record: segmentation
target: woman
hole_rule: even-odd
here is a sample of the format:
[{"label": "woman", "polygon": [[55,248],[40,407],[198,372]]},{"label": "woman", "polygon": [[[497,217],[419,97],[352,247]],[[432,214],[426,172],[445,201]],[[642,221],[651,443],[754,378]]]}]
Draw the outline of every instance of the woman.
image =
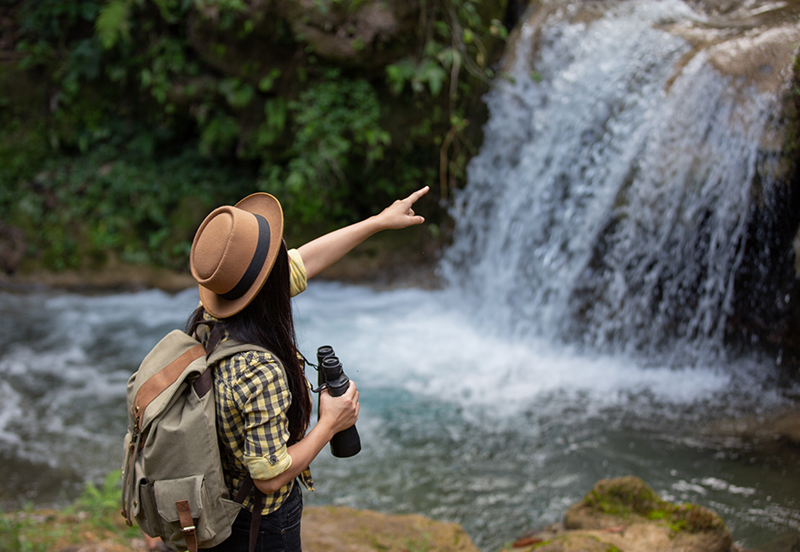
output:
[{"label": "woman", "polygon": [[307,279],[316,275],[374,233],[387,229],[399,229],[424,222],[424,218],[415,214],[411,206],[428,191],[427,186],[403,200],[398,200],[376,216],[323,236],[295,250],[287,250],[282,238],[283,216],[279,202],[269,194],[255,193],[233,206],[218,207],[202,223],[194,239],[190,261],[192,273],[199,284],[201,304],[187,323],[187,332],[199,335],[208,353],[230,338],[262,349],[232,355],[214,365],[217,420],[225,478],[231,497],[236,495],[250,475],[264,502],[259,509],[256,493],[251,492],[233,526],[232,536],[213,550],[225,551],[248,550],[253,518],[259,526],[257,551],[301,551],[300,536],[302,497],[297,478],[311,491],[314,487],[307,467],[336,433],[355,424],[359,413],[358,391],[353,383],[345,394],[335,398],[321,391],[319,420],[307,435],[311,407],[309,387],[297,346],[290,297],[305,290]]}]

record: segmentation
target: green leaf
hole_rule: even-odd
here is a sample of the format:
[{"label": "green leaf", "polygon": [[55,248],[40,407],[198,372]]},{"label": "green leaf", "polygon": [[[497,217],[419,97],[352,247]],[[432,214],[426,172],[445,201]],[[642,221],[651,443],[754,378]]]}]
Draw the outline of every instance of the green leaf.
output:
[{"label": "green leaf", "polygon": [[267,117],[267,123],[269,127],[279,133],[284,131],[287,118],[287,108],[286,101],[282,98],[275,98],[265,102],[265,114]]},{"label": "green leaf", "polygon": [[111,49],[121,37],[128,40],[130,31],[129,8],[127,0],[114,0],[102,8],[95,22],[95,30],[105,49]]},{"label": "green leaf", "polygon": [[365,42],[361,37],[358,37],[353,41],[352,46],[353,50],[357,52],[363,51],[367,48],[367,44]]},{"label": "green leaf", "polygon": [[253,86],[247,83],[243,83],[240,79],[234,78],[227,78],[220,82],[219,87],[220,92],[225,96],[230,106],[234,108],[242,108],[247,106],[252,100],[255,94]]},{"label": "green leaf", "polygon": [[140,79],[143,87],[147,87],[153,82],[152,73],[148,68],[143,68],[140,73]]},{"label": "green leaf", "polygon": [[406,83],[413,78],[416,73],[416,66],[410,58],[405,58],[396,63],[386,66],[387,81],[392,92],[397,95],[401,93]]},{"label": "green leaf", "polygon": [[428,85],[433,96],[438,95],[443,83],[447,78],[447,74],[441,66],[432,60],[426,60],[420,68],[418,72],[417,79],[422,82],[427,82]]},{"label": "green leaf", "polygon": [[275,80],[281,76],[281,72],[280,69],[275,68],[270,71],[270,73],[261,79],[258,87],[261,92],[267,92],[273,88]]},{"label": "green leaf", "polygon": [[466,44],[471,44],[474,40],[474,34],[472,30],[468,28],[463,30],[463,39]]},{"label": "green leaf", "polygon": [[489,31],[492,36],[496,36],[504,40],[508,38],[508,31],[501,21],[497,19],[492,19],[490,25]]},{"label": "green leaf", "polygon": [[460,65],[461,61],[461,55],[459,51],[451,47],[442,50],[436,57],[440,61],[441,65],[447,68],[451,68],[456,60]]}]

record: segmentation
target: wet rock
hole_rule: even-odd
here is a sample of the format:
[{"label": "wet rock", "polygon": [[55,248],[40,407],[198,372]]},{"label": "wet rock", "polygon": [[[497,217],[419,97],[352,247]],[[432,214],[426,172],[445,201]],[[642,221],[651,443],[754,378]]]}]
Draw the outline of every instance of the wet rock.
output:
[{"label": "wet rock", "polygon": [[615,479],[599,481],[580,503],[574,505],[566,513],[563,525],[557,525],[527,537],[535,542],[528,546],[518,547],[514,550],[545,552],[606,551],[645,552],[677,551],[686,552],[730,552],[733,546],[732,538],[721,518],[711,510],[695,504],[674,504],[661,500],[659,496],[638,477],[628,476]]},{"label": "wet rock", "polygon": [[397,55],[389,46],[399,37],[415,32],[419,19],[418,10],[414,4],[394,1],[361,3],[354,10],[351,4],[336,2],[322,2],[307,0],[286,0],[279,4],[282,8],[282,15],[290,23],[294,33],[310,46],[314,52],[324,58],[347,63],[385,63]]},{"label": "wet rock", "polygon": [[791,531],[760,546],[759,552],[796,552],[800,551],[800,532],[796,531]]},{"label": "wet rock", "polygon": [[800,276],[800,227],[798,230],[793,241],[793,250],[795,254],[795,270],[799,278]]},{"label": "wet rock", "polygon": [[22,259],[26,249],[26,243],[24,231],[18,227],[0,222],[0,269],[7,274],[11,274],[16,271]]},{"label": "wet rock", "polygon": [[745,444],[750,444],[758,448],[769,452],[780,446],[800,447],[800,408],[791,408],[766,416],[751,416],[734,419],[722,420],[710,425],[705,432],[710,438],[718,440],[723,439],[726,444],[735,446]]},{"label": "wet rock", "polygon": [[307,552],[372,552],[376,550],[391,552],[398,552],[414,550],[425,550],[429,552],[479,552],[460,525],[434,521],[418,515],[389,515],[367,510],[356,510],[345,507],[310,507],[304,509],[302,531],[303,550]]},{"label": "wet rock", "polygon": [[362,73],[378,69],[401,58],[413,49],[417,37],[419,18],[419,8],[417,4],[393,0],[352,3],[323,0],[281,0],[273,2],[256,1],[250,4],[242,15],[255,26],[253,32],[243,39],[221,29],[218,10],[215,6],[200,7],[189,23],[189,38],[192,45],[205,61],[226,72],[244,76],[253,65],[253,51],[258,51],[259,75],[264,76],[277,67],[284,75],[283,86],[291,87],[286,80],[305,59],[305,53],[346,66],[357,65]]}]

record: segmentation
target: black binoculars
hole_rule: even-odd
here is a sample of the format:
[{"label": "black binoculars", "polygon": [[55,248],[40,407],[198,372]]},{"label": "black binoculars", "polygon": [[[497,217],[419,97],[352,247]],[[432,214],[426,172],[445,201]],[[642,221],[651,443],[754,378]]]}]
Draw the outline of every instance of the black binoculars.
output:
[{"label": "black binoculars", "polygon": [[[342,365],[331,346],[320,346],[317,351],[318,369],[318,387],[326,386],[331,396],[338,397],[345,393],[349,387],[350,381],[343,371]],[[330,442],[331,453],[337,458],[345,458],[353,456],[361,450],[360,438],[355,425],[354,425],[334,435]]]}]

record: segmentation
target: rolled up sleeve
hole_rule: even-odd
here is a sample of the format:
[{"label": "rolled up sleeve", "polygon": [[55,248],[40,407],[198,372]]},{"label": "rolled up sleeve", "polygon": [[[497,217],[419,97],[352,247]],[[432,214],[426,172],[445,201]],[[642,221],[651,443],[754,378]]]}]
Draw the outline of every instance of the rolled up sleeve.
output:
[{"label": "rolled up sleeve", "polygon": [[273,453],[267,458],[259,456],[245,456],[243,459],[248,471],[253,479],[264,480],[268,480],[273,478],[288,470],[291,466],[292,462],[292,458],[288,453],[288,448],[285,446]]},{"label": "rolled up sleeve", "polygon": [[307,287],[307,276],[303,260],[297,249],[292,249],[288,251],[290,268],[290,295],[295,296],[304,291]]}]

